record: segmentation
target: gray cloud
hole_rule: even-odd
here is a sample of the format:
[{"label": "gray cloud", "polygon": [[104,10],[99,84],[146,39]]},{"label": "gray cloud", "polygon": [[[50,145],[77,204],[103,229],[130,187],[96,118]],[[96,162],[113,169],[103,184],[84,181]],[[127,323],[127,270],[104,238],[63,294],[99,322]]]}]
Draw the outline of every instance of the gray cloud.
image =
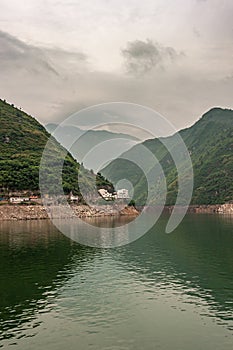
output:
[{"label": "gray cloud", "polygon": [[129,73],[144,74],[150,71],[156,67],[162,67],[166,61],[172,61],[177,58],[181,54],[178,54],[174,48],[170,47],[165,47],[151,40],[147,39],[146,41],[137,40],[128,42],[126,48],[122,50],[122,54],[125,60],[126,67]]},{"label": "gray cloud", "polygon": [[[0,97],[4,98],[37,117],[40,121],[45,123],[62,120],[78,110],[93,105],[113,101],[122,101],[140,104],[153,108],[170,120],[178,129],[192,123],[205,111],[214,106],[232,107],[232,99],[233,79],[224,79],[232,74],[231,49],[229,45],[219,51],[219,46],[206,48],[206,42],[203,50],[199,49],[200,56],[193,56],[188,47],[178,43],[173,44],[177,47],[185,47],[186,54],[181,61],[179,52],[164,45],[160,45],[150,40],[143,41],[135,40],[129,41],[122,45],[122,39],[114,54],[120,53],[120,45],[125,47],[122,53],[126,64],[134,63],[131,75],[127,75],[123,70],[102,71],[89,63],[89,60],[95,63],[95,58],[88,49],[91,46],[87,40],[85,44],[89,57],[79,51],[79,44],[82,40],[75,38],[71,42],[75,45],[78,52],[66,51],[62,44],[58,47],[43,47],[29,44],[4,32],[0,32],[0,75],[5,84],[0,84]],[[191,44],[195,40],[192,23],[189,39]],[[106,49],[105,55],[98,56],[105,63],[110,56]],[[204,36],[203,27],[197,23],[197,27]],[[202,36],[198,41],[198,48],[202,44]],[[174,60],[177,64],[171,64]]]},{"label": "gray cloud", "polygon": [[46,60],[45,56],[42,51],[38,48],[29,45],[20,40],[13,36],[5,32],[0,31],[0,54],[1,64],[5,66],[10,66],[14,65],[15,67],[20,68],[20,65],[24,69],[30,70],[38,73],[42,70],[54,74],[58,74],[53,66]]},{"label": "gray cloud", "polygon": [[78,84],[81,80],[81,76],[86,74],[88,64],[86,55],[80,52],[69,52],[61,48],[51,47],[48,48],[31,45],[5,32],[0,31],[0,72],[1,80],[5,83],[0,85],[0,97],[4,98],[27,111],[40,119],[41,121],[59,113],[62,105],[67,101],[76,99],[78,92]]},{"label": "gray cloud", "polygon": [[[201,36],[201,35],[200,31],[196,28],[194,26],[193,31],[193,32],[196,38],[200,38]],[[197,0],[199,1],[201,1],[199,0]],[[201,0],[202,1],[204,0]]]},{"label": "gray cloud", "polygon": [[30,73],[39,74],[46,74],[59,75],[60,66],[62,62],[72,63],[73,62],[85,62],[87,58],[83,53],[78,53],[68,52],[59,48],[52,48],[38,47],[28,44],[9,34],[0,30],[0,55],[1,65],[6,69],[8,66],[12,71],[15,68],[25,70]]}]

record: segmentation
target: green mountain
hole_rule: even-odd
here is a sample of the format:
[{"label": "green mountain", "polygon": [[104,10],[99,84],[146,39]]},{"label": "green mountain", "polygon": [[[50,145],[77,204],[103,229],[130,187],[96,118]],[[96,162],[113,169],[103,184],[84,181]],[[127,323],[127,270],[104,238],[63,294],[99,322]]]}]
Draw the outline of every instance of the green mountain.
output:
[{"label": "green mountain", "polygon": [[[213,108],[192,126],[179,132],[186,145],[192,160],[194,173],[194,188],[192,200],[192,204],[221,204],[233,200],[233,111],[228,109]],[[147,193],[147,182],[145,176],[142,171],[138,166],[127,160],[119,158],[112,162],[100,172],[115,184],[122,179],[126,179],[130,181],[134,187],[134,199],[139,206],[145,204]],[[157,157],[166,177],[167,189],[166,205],[173,205],[176,199],[178,186],[177,181],[177,170],[170,154],[159,139],[152,139],[144,142],[143,145]],[[135,159],[139,150],[140,145],[137,145],[123,155],[131,159]],[[175,141],[176,135],[164,138],[171,146]],[[153,204],[159,203],[159,199],[155,197],[152,201]],[[152,174],[153,169],[147,168],[147,174]],[[154,179],[155,187],[158,186],[157,179]]]},{"label": "green mountain", "polygon": [[[36,119],[4,101],[0,100],[0,121],[1,125],[0,132],[0,188],[2,193],[12,190],[28,190],[34,192],[39,192],[39,170],[42,153],[50,135],[46,130]],[[47,178],[49,178],[49,182],[53,184],[53,191],[57,188],[59,179],[56,173],[56,166],[66,152],[62,174],[62,183],[65,194],[71,191],[75,194],[79,194],[79,185],[82,181],[86,188],[92,187],[96,176],[79,165],[75,159],[53,138],[51,138],[50,147],[50,164],[54,165],[45,169]],[[82,172],[79,171],[81,167]]]}]

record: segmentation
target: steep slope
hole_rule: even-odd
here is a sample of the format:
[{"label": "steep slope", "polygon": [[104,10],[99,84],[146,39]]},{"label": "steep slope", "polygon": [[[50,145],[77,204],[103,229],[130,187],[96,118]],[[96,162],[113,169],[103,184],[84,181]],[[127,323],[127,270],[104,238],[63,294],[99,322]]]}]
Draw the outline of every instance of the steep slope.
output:
[{"label": "steep slope", "polygon": [[[136,138],[130,135],[126,134],[112,132],[104,130],[87,130],[81,129],[76,126],[70,125],[66,125],[60,127],[56,133],[56,138],[60,143],[60,144],[66,148],[68,148],[70,144],[71,139],[77,140],[69,151],[78,162],[82,162],[86,168],[93,169],[96,173],[99,169],[99,159],[95,156],[97,151],[100,158],[103,152],[103,148],[95,148],[108,141],[107,147],[105,143],[105,153],[106,152],[114,157],[119,155],[125,150],[129,149],[134,145],[137,140]],[[46,125],[45,128],[51,133],[56,129],[58,125],[52,123]],[[120,143],[118,142],[117,147],[115,142],[108,142],[115,139],[122,139]],[[92,154],[88,152],[95,150]],[[84,157],[88,154],[87,158]]]},{"label": "steep slope", "polygon": [[[197,122],[189,128],[179,131],[188,149],[192,160],[194,172],[194,189],[192,201],[193,204],[221,204],[233,200],[233,111],[219,108],[214,108],[208,112]],[[128,179],[134,186],[134,199],[138,205],[144,205],[147,194],[147,184],[146,179],[141,170],[135,165],[124,159],[119,159],[114,161],[101,172],[115,184],[121,179]],[[159,139],[146,140],[143,145],[151,151],[157,158],[160,162],[166,176],[167,186],[167,204],[174,204],[177,193],[177,171],[173,161],[170,155]],[[125,154],[130,158],[134,158],[140,146],[136,146],[130,150]],[[167,142],[173,143],[174,136],[166,138]],[[157,204],[157,198],[154,198],[154,203]],[[148,169],[148,174],[151,170],[152,169]]]},{"label": "steep slope", "polygon": [[[0,122],[1,126],[0,131],[0,189],[4,192],[11,190],[27,190],[36,192],[39,191],[39,169],[41,157],[45,146],[50,136],[43,126],[34,118],[4,101],[0,100]],[[63,188],[65,193],[69,193],[71,190],[75,193],[79,193],[78,175],[79,165],[68,152],[65,158],[63,169]],[[54,151],[54,158],[61,157],[65,150],[54,138],[50,144]],[[84,170],[86,176],[83,181],[85,181],[85,186],[89,187],[89,179],[91,183],[94,175]],[[54,176],[54,189],[57,185],[58,180],[52,172],[52,169],[46,169],[49,175]]]}]

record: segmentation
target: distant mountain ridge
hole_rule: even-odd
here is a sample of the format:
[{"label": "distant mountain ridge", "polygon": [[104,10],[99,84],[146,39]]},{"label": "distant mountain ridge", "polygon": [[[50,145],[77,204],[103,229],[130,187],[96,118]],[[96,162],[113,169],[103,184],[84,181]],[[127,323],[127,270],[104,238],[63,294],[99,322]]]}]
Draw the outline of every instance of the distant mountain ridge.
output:
[{"label": "distant mountain ridge", "polygon": [[[70,125],[64,125],[66,126],[62,126],[62,129],[67,132],[68,135],[70,133],[76,135],[77,137],[82,135],[86,133],[88,133],[92,135],[105,135],[111,137],[127,137],[131,139],[136,141],[138,139],[137,138],[128,134],[124,133],[122,133],[114,132],[102,129],[95,130],[93,129],[90,130],[86,129],[82,129],[76,126]],[[59,124],[53,123],[49,123],[45,125],[46,130],[50,133],[53,133],[55,129],[59,126]]]},{"label": "distant mountain ridge", "polygon": [[[83,162],[85,167],[93,170],[97,172],[99,170],[98,163],[99,163],[95,152],[91,153],[95,148],[99,157],[104,153],[108,153],[113,159],[119,155],[123,152],[131,148],[134,144],[138,142],[137,138],[128,134],[113,132],[105,130],[85,130],[73,125],[64,125],[60,126],[56,123],[51,123],[44,126],[48,132],[52,133],[56,130],[56,138],[65,148],[69,148],[71,138],[75,140],[75,142],[72,147],[69,151],[78,162]],[[117,140],[122,139],[120,143],[116,144]],[[103,159],[105,164],[105,156],[108,154],[104,154]],[[107,148],[103,145],[107,142]],[[101,144],[104,146],[101,149]],[[86,154],[89,157],[85,158]],[[55,129],[59,126],[57,130]]]},{"label": "distant mountain ridge", "polygon": [[[194,125],[179,132],[186,145],[192,160],[194,173],[194,190],[191,204],[222,204],[233,200],[233,111],[229,109],[213,108],[202,116]],[[34,118],[4,101],[0,100],[0,189],[12,191],[17,190],[28,190],[39,193],[39,170],[41,157],[45,146],[50,136],[49,132]],[[146,179],[141,170],[134,164],[124,159],[118,159],[103,168],[104,181],[99,181],[98,186],[111,186],[108,179],[114,184],[123,179],[129,180],[134,186],[134,199],[138,205],[144,205],[147,195],[147,184]],[[94,173],[87,170],[74,159],[72,155],[68,152],[64,163],[62,183],[65,194],[71,191],[80,195],[79,184],[92,191],[96,178]],[[151,139],[141,143],[157,157],[165,173],[167,184],[167,195],[166,204],[171,205],[175,203],[178,188],[177,181],[177,172],[173,159],[159,139]],[[107,131],[99,130],[85,133],[84,148],[80,148],[80,155],[87,151],[86,145],[92,149],[94,145],[111,139],[129,136],[124,134],[111,133]],[[52,169],[47,170],[55,189],[58,181]],[[60,152],[64,154],[64,148],[52,137],[52,145]],[[141,144],[137,144],[124,153],[129,156],[136,153]],[[172,144],[174,136],[165,138]],[[154,197],[153,204],[158,203],[158,198]],[[77,137],[78,131],[71,128]],[[82,171],[85,176],[80,176],[80,166]],[[82,134],[78,145],[82,145]],[[77,157],[79,150],[76,144]],[[134,139],[129,141],[136,142]]]},{"label": "distant mountain ridge", "polygon": [[[202,116],[194,125],[179,132],[187,147],[193,164],[194,176],[194,188],[192,200],[192,204],[222,204],[233,200],[233,111],[229,109],[213,108]],[[134,199],[138,205],[144,205],[147,194],[147,184],[146,179],[141,170],[135,165],[124,159],[116,159],[101,171],[113,184],[122,179],[126,179],[132,182],[134,189]],[[166,204],[171,205],[175,204],[178,186],[177,181],[177,171],[173,160],[165,147],[158,138],[144,141],[143,145],[153,153],[160,162],[166,177],[167,185],[167,195]],[[125,153],[130,159],[130,156],[137,153],[137,148],[141,145],[137,145]],[[174,136],[165,138],[172,143]],[[154,197],[154,205],[158,200]]]}]

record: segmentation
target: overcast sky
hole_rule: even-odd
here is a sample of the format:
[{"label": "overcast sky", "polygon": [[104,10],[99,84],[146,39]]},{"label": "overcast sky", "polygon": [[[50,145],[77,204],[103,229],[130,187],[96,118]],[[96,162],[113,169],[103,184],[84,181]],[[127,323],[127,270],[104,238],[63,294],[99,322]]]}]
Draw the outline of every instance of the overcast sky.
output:
[{"label": "overcast sky", "polygon": [[209,109],[215,106],[233,108],[233,0],[227,0],[90,0],[39,0],[24,0],[23,2],[14,0],[0,0],[0,74],[1,78],[0,97],[22,108],[44,123],[61,121],[77,110],[104,102],[123,101],[145,105],[156,110],[173,123],[177,129],[190,125]]}]

